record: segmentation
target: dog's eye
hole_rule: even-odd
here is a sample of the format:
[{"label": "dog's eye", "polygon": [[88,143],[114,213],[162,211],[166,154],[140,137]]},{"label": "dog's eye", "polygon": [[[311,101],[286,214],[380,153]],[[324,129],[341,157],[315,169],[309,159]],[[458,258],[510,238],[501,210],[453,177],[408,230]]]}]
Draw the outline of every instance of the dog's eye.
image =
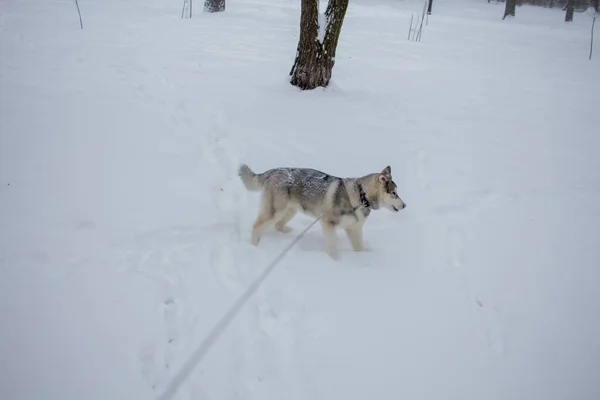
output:
[{"label": "dog's eye", "polygon": [[395,191],[391,193],[393,195],[391,196],[397,197],[397,193]]}]

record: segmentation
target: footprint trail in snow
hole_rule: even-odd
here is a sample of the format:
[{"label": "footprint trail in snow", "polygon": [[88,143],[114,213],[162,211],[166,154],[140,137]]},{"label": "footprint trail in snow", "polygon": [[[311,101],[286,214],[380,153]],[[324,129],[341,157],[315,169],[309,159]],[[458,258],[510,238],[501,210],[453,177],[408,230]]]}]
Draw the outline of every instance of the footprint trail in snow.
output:
[{"label": "footprint trail in snow", "polygon": [[463,234],[458,228],[450,227],[447,231],[447,237],[450,248],[450,260],[451,264],[459,273],[462,285],[470,301],[475,305],[482,320],[483,327],[485,331],[488,345],[493,352],[500,354],[504,352],[504,342],[501,333],[497,310],[483,301],[481,295],[472,282],[471,278],[467,274],[463,266],[464,262],[464,239]]}]

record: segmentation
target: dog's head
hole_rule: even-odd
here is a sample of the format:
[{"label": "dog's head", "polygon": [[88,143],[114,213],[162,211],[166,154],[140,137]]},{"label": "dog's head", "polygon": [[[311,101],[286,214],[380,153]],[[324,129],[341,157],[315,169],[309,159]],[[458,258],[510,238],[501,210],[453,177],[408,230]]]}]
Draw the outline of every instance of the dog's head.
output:
[{"label": "dog's head", "polygon": [[396,212],[400,211],[402,209],[406,208],[406,205],[397,193],[397,186],[392,179],[391,172],[391,167],[388,166],[379,173],[377,178],[378,188],[378,197],[379,203],[391,211]]}]

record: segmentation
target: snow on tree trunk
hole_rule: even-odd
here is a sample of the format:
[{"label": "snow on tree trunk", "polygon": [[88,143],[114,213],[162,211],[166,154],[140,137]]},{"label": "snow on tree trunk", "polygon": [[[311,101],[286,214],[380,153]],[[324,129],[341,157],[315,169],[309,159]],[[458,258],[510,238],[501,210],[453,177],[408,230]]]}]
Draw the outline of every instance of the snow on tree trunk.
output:
[{"label": "snow on tree trunk", "polygon": [[567,2],[566,9],[565,20],[566,22],[570,22],[573,21],[574,10],[575,2],[574,0],[570,0]]},{"label": "snow on tree trunk", "polygon": [[213,13],[214,12],[221,12],[225,11],[225,0],[205,0],[204,7],[204,11],[207,12]]},{"label": "snow on tree trunk", "polygon": [[335,54],[338,41],[348,4],[348,0],[330,0],[324,16],[319,16],[319,0],[301,0],[300,35],[295,62],[290,72],[290,83],[304,90],[311,90],[317,87],[326,87],[329,83],[335,62]]},{"label": "snow on tree trunk", "polygon": [[506,0],[505,11],[504,15],[503,20],[508,17],[514,17],[515,15],[516,4],[516,0]]}]

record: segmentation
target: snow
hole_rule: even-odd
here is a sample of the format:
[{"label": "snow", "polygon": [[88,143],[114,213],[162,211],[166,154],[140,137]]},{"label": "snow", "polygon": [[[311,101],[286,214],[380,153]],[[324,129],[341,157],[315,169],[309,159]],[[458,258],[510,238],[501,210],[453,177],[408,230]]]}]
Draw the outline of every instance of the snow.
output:
[{"label": "snow", "polygon": [[327,30],[328,21],[324,11],[320,11],[318,15],[318,34],[317,39],[319,43],[323,44]]},{"label": "snow", "polygon": [[298,242],[237,316],[177,393],[176,399],[589,399],[600,398],[600,346],[599,268],[600,140],[598,118],[600,56],[588,61],[591,18],[582,12],[568,25],[561,10],[518,6],[516,18],[502,22],[503,5],[474,0],[436,1],[420,42],[406,41],[411,15],[421,11],[422,1],[351,0],[341,34],[330,88],[299,92],[287,82],[297,45],[301,3],[284,0],[228,1],[225,13],[202,14],[198,5],[192,19],[181,19],[181,3],[164,0],[81,0],[84,29],[80,30],[75,4],[69,1],[1,1],[0,6],[0,353],[0,399],[155,399],[230,306],[312,219],[300,215],[291,222],[293,233],[268,232],[257,248],[250,245],[251,226],[258,210],[259,194],[245,192],[235,172],[242,161],[258,172],[278,166],[308,166],[340,176],[359,176],[390,167],[407,209],[395,215],[385,210],[372,212],[363,232],[368,251],[355,254],[340,231],[341,259],[333,262],[325,253],[318,224]]}]

